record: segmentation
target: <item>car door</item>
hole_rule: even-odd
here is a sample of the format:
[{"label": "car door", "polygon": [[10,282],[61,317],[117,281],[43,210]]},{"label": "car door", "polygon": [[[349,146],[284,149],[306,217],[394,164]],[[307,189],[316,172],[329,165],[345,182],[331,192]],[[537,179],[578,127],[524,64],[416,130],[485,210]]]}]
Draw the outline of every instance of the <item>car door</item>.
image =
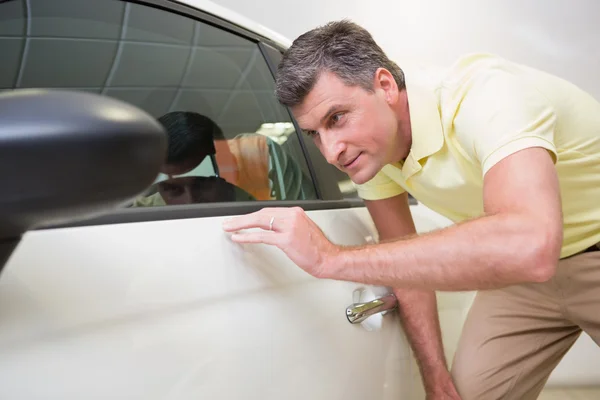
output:
[{"label": "car door", "polygon": [[[376,240],[376,232],[361,201],[352,200],[352,187],[344,176],[325,166],[317,151],[299,135],[289,112],[275,101],[269,40],[194,8],[168,1],[16,0],[0,3],[0,46],[4,60],[0,67],[0,90],[43,88],[86,91],[113,97],[137,106],[159,119],[169,115],[178,118],[169,131],[169,153],[164,170],[153,185],[130,204],[105,216],[66,226],[47,227],[27,233],[0,275],[0,398],[29,399],[345,399],[397,399],[409,394],[414,376],[409,350],[395,313],[375,315],[362,324],[349,324],[345,308],[353,303],[372,300],[390,293],[388,289],[330,280],[318,280],[301,271],[273,246],[233,244],[221,228],[222,219],[271,206],[301,206],[333,242],[355,246]],[[188,122],[199,115],[210,122],[213,145],[205,146],[192,169],[185,167],[188,153],[174,151],[179,147],[190,148],[190,134],[202,130]]]}]

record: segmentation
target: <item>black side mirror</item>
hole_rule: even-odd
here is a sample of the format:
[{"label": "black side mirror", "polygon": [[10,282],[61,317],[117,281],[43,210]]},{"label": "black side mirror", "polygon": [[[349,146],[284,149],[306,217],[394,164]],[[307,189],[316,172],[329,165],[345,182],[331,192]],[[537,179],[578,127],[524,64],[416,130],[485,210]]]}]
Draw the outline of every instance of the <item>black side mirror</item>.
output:
[{"label": "black side mirror", "polygon": [[138,108],[115,99],[82,92],[25,89],[0,94],[0,204],[0,270],[18,243],[23,233],[38,226],[68,222],[95,216],[128,202],[153,183],[166,156],[167,142],[165,129],[152,117]]}]

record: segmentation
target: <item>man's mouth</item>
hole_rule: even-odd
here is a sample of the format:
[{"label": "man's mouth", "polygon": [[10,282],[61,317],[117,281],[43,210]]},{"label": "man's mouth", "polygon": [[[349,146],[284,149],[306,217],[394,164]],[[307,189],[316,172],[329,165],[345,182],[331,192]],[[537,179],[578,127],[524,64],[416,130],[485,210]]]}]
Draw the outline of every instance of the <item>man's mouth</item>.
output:
[{"label": "man's mouth", "polygon": [[345,169],[353,168],[352,167],[356,165],[362,153],[359,153],[357,156],[349,160],[347,163],[341,165]]}]

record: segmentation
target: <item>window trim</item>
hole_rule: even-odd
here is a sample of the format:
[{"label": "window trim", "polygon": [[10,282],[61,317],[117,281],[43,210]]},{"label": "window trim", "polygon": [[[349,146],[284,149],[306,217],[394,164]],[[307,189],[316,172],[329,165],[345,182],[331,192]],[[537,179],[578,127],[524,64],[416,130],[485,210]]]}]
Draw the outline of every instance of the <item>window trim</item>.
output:
[{"label": "window trim", "polygon": [[133,3],[142,5],[181,15],[181,16],[194,19],[215,27],[243,37],[257,43],[262,41],[268,43],[273,46],[278,48],[277,44],[267,37],[258,34],[215,15],[209,13],[198,9],[186,4],[180,3],[173,0],[118,0],[127,3]]},{"label": "window trim", "polygon": [[134,223],[188,219],[233,216],[255,212],[265,208],[294,207],[300,207],[306,211],[315,211],[363,208],[365,203],[360,199],[345,199],[343,200],[316,200],[282,201],[233,202],[211,203],[140,208],[121,208],[101,216],[70,223],[38,227],[32,230],[44,230],[64,228],[93,226],[129,223]]}]

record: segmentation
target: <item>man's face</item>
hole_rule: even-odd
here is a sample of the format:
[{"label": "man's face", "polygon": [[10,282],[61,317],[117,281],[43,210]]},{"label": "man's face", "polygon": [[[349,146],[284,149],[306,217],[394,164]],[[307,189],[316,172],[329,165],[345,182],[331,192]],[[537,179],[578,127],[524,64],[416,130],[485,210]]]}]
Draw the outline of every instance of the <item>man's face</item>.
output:
[{"label": "man's face", "polygon": [[399,161],[403,152],[400,138],[401,122],[397,116],[398,91],[392,76],[384,70],[382,79],[378,69],[374,82],[374,92],[370,92],[358,86],[348,86],[333,73],[323,72],[319,77],[314,87],[301,104],[293,108],[292,111],[301,128],[310,135],[328,162],[347,174],[357,185],[366,182],[372,178],[388,163]]}]

